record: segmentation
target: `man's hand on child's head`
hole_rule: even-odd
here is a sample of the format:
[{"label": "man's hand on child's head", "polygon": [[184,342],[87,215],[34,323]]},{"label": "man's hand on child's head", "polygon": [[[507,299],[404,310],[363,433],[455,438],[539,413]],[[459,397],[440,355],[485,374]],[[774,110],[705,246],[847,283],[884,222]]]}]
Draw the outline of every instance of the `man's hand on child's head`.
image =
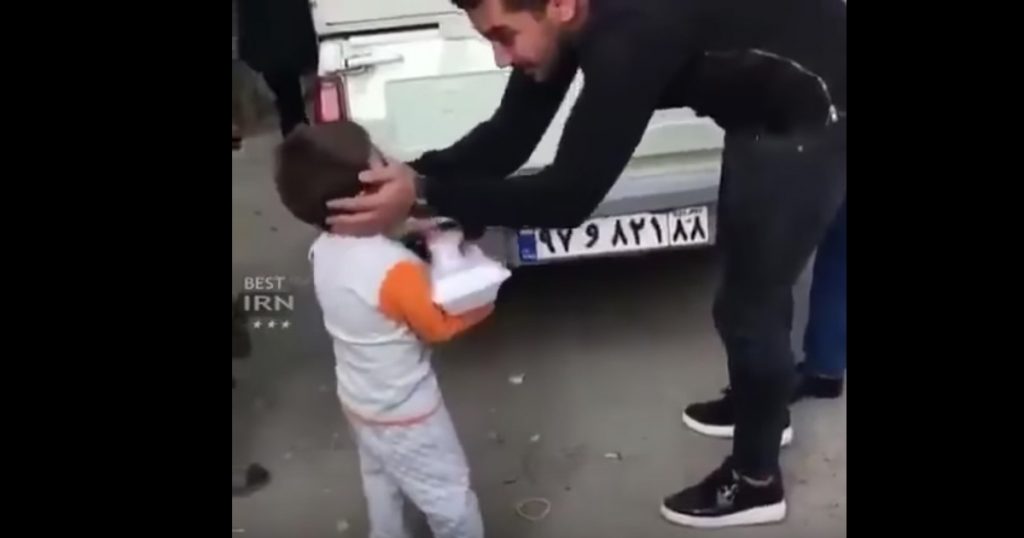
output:
[{"label": "man's hand on child's head", "polygon": [[368,187],[362,195],[350,198],[332,200],[327,203],[329,209],[344,212],[327,218],[327,223],[332,232],[348,235],[364,236],[377,234],[384,230],[392,229],[408,216],[415,201],[415,171],[405,163],[391,159],[386,160],[373,151],[370,157],[370,168],[360,173],[359,179]]}]

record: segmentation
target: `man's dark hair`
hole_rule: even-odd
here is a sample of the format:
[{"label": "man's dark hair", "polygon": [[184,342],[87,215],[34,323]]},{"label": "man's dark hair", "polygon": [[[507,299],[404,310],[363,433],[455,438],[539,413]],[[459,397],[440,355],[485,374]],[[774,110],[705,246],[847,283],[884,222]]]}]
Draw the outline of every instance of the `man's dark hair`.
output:
[{"label": "man's dark hair", "polygon": [[[531,11],[535,12],[543,10],[551,0],[502,0],[503,6],[506,10],[510,12]],[[464,10],[476,9],[485,0],[452,0],[452,3],[457,7]]]},{"label": "man's dark hair", "polygon": [[325,220],[330,215],[325,203],[331,199],[355,196],[363,189],[357,175],[367,168],[372,145],[368,134],[361,126],[352,122],[333,122],[311,126],[301,126],[293,131],[282,143],[278,149],[275,176],[276,188],[283,204],[296,218],[320,228],[326,228]]}]

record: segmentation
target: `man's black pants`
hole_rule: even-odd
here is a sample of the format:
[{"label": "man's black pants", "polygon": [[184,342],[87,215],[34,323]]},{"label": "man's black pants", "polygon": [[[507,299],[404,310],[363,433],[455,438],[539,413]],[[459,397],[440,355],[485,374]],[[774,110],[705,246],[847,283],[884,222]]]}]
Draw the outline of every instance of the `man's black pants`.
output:
[{"label": "man's black pants", "polygon": [[742,475],[762,479],[777,472],[781,434],[788,419],[788,404],[795,380],[790,336],[793,312],[792,288],[846,196],[846,120],[837,123],[784,135],[734,131],[726,134],[719,196],[718,243],[723,254],[724,273],[714,306],[714,321],[727,351],[729,376],[736,413],[733,462]]},{"label": "man's black pants", "polygon": [[281,133],[285,137],[297,126],[304,123],[308,123],[302,89],[301,76],[299,72],[287,70],[276,71],[263,73],[264,80],[275,95],[275,105],[278,113]]}]

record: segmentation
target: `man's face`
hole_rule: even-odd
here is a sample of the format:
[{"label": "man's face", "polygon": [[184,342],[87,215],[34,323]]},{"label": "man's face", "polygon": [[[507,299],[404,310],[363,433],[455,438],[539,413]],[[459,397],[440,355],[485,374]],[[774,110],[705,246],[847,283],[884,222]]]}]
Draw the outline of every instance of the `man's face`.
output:
[{"label": "man's face", "polygon": [[569,25],[574,20],[578,0],[549,0],[546,6],[538,11],[507,11],[502,0],[483,0],[480,5],[467,13],[474,27],[492,43],[496,64],[501,67],[512,65],[539,81],[545,80],[557,64],[560,48],[567,38]]}]

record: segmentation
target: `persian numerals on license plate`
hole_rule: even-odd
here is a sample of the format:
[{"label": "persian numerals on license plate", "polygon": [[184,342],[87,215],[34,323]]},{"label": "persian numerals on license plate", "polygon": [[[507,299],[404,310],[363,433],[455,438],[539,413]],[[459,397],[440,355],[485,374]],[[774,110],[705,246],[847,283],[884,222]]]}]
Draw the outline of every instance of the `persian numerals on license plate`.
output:
[{"label": "persian numerals on license plate", "polygon": [[646,213],[590,219],[577,229],[527,230],[520,232],[518,239],[521,259],[527,262],[554,258],[575,257],[624,252],[648,250],[706,243],[710,241],[707,207],[694,207],[663,213]]}]

